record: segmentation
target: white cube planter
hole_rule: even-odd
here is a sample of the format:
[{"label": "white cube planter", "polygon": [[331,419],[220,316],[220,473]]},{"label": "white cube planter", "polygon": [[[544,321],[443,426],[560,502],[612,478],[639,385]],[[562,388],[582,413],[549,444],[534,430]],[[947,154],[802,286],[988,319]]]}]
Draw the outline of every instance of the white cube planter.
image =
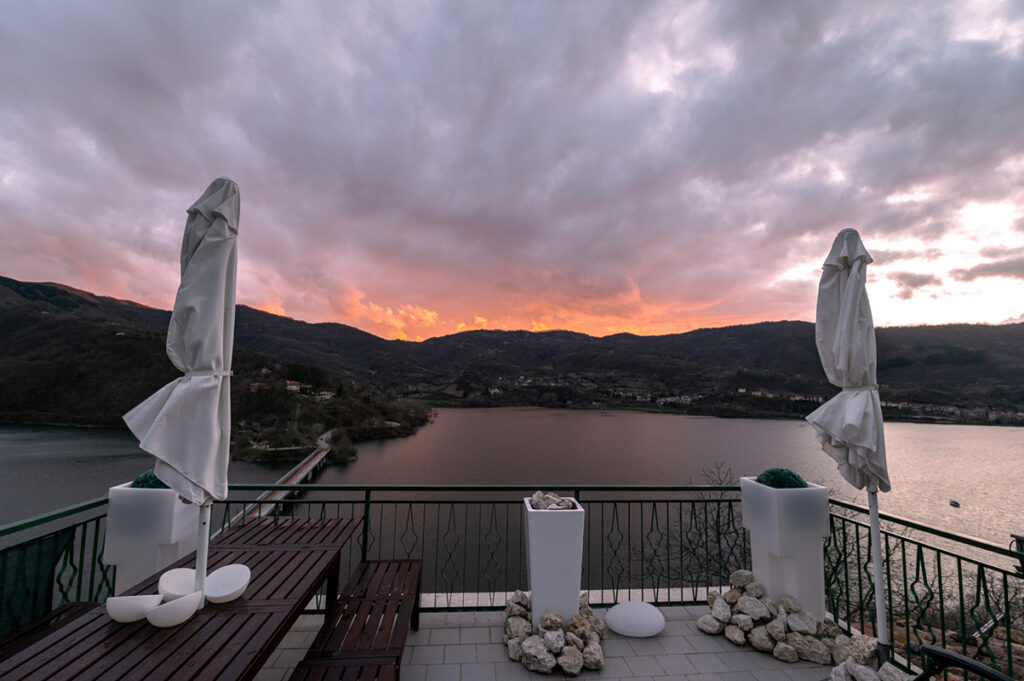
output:
[{"label": "white cube planter", "polygon": [[524,512],[526,527],[527,557],[533,626],[539,628],[542,616],[550,612],[558,613],[567,621],[578,612],[581,582],[584,523],[585,512],[578,502],[573,499],[574,508],[570,510],[536,510],[531,507],[529,498],[524,498]]},{"label": "white cube planter", "polygon": [[796,597],[806,610],[820,618],[825,612],[824,573],[824,539],[829,535],[828,516],[828,489],[811,483],[807,488],[776,489],[759,483],[752,477],[742,477],[740,481],[743,522],[745,528],[750,531],[753,572],[756,579],[764,583],[769,597],[777,600],[783,593]]},{"label": "white cube planter", "polygon": [[132,488],[127,483],[110,488],[103,562],[117,567],[115,593],[119,594],[196,549],[199,514],[197,505],[181,503],[176,492],[169,489]]}]

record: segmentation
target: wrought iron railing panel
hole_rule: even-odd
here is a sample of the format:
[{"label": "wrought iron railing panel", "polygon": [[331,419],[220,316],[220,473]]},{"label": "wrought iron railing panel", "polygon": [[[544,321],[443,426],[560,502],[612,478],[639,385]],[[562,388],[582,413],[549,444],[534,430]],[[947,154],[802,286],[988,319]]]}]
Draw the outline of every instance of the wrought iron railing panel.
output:
[{"label": "wrought iron railing panel", "polygon": [[[423,560],[423,591],[429,595],[426,609],[502,608],[510,591],[527,587],[526,541],[521,502],[534,488],[485,486],[475,487],[380,486],[368,487],[305,485],[290,488],[302,495],[273,505],[256,503],[259,492],[284,486],[233,485],[230,501],[215,505],[215,532],[263,514],[288,514],[309,517],[358,517],[366,520],[362,529],[343,551],[342,576],[349,574],[360,560],[414,557]],[[620,486],[552,490],[576,497],[586,511],[582,584],[596,604],[640,599],[661,604],[703,603],[709,588],[721,588],[735,569],[750,567],[749,538],[741,523],[738,487],[642,487]],[[921,665],[919,646],[932,643],[966,654],[1019,678],[1024,649],[1024,579],[1016,570],[1024,555],[980,540],[944,532],[919,523],[883,514],[882,534],[887,617],[898,665]],[[52,605],[79,600],[99,600],[113,593],[114,570],[102,563],[106,499],[102,499],[0,528],[0,552],[65,530],[73,534],[53,567]],[[875,600],[866,508],[833,500],[825,557],[826,605],[846,631],[873,632]]]},{"label": "wrought iron railing panel", "polygon": [[[892,516],[882,515],[882,542],[888,630],[894,647],[894,662],[905,668],[922,665],[920,647],[929,643],[964,654],[1017,678],[1024,678],[1020,660],[1024,645],[1024,577],[1015,570],[1024,556],[974,538],[957,535]],[[833,500],[829,537],[826,542],[826,606],[846,628],[873,635],[876,618],[867,509]]]}]

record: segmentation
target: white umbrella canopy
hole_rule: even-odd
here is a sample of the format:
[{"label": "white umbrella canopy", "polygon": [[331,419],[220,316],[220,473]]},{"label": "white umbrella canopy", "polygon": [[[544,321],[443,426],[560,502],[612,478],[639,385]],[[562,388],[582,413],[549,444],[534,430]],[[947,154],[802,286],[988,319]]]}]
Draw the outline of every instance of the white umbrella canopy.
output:
[{"label": "white umbrella canopy", "polygon": [[886,462],[883,425],[877,382],[877,356],[874,326],[866,289],[867,265],[873,261],[856,230],[844,229],[837,236],[825,261],[818,291],[816,322],[816,344],[823,367],[830,382],[843,390],[807,417],[824,451],[837,461],[840,474],[858,489],[868,488],[871,550],[874,573],[876,618],[876,635],[881,646],[889,647],[883,588],[883,573],[877,491],[889,492],[890,486]]},{"label": "white umbrella canopy", "polygon": [[166,347],[170,361],[185,375],[168,384],[124,415],[124,420],[140,442],[141,448],[157,457],[155,474],[182,497],[194,503],[205,504],[226,498],[230,435],[230,375],[234,328],[237,250],[236,245],[240,205],[238,186],[231,179],[217,178],[188,210],[181,255],[181,279],[169,325]]},{"label": "white umbrella canopy", "polygon": [[887,471],[882,417],[876,379],[877,357],[874,327],[865,284],[867,267],[872,260],[855,229],[844,229],[838,235],[824,264],[817,300],[816,343],[823,367],[830,382],[843,390],[807,417],[824,451],[837,461],[840,474],[856,488],[861,489],[873,483],[883,492],[889,491],[890,484]]},{"label": "white umbrella canopy", "polygon": [[[128,412],[123,418],[144,449],[157,457],[154,474],[186,500],[200,505],[194,590],[205,593],[211,503],[226,498],[230,439],[230,382],[234,327],[237,254],[236,242],[240,208],[239,190],[235,182],[226,178],[216,178],[189,209],[181,250],[181,279],[169,325],[166,349],[172,364],[184,373]],[[200,595],[199,606],[205,601]]]}]

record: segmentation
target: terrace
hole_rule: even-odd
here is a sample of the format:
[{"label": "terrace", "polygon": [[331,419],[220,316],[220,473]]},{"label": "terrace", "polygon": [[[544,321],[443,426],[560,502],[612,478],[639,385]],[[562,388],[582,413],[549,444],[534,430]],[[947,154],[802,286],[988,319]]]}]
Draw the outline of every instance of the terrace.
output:
[{"label": "terrace", "polygon": [[[501,679],[534,677],[502,657],[501,612],[510,593],[527,585],[522,498],[535,490],[523,487],[327,486],[235,485],[229,501],[216,505],[214,533],[245,520],[263,492],[277,490],[299,491],[300,497],[277,501],[262,512],[318,518],[335,516],[364,519],[358,534],[342,551],[341,580],[363,559],[417,558],[423,561],[421,631],[411,633],[404,656],[403,678]],[[734,570],[750,567],[749,535],[742,525],[738,486],[607,487],[553,489],[576,498],[586,511],[582,583],[596,610],[627,600],[642,600],[660,605],[668,621],[665,632],[653,639],[628,639],[609,635],[604,670],[583,673],[582,678],[691,678],[695,681],[808,681],[827,677],[829,668],[803,662],[790,664],[696,631],[696,619],[707,610],[708,589],[720,589]],[[921,665],[920,645],[932,643],[974,657],[1016,678],[1024,678],[1024,608],[1021,597],[1024,579],[1019,569],[1024,553],[883,514],[884,590],[895,665],[908,670]],[[98,500],[0,528],[0,580],[4,587],[0,622],[12,622],[14,606],[34,596],[53,606],[80,601],[101,601],[113,592],[114,569],[101,562],[107,499]],[[874,603],[866,508],[832,499],[825,551],[826,606],[843,629],[871,634]],[[284,679],[317,630],[319,595],[257,678]],[[55,537],[67,538],[48,560],[44,553]],[[29,570],[32,561],[44,569]]]}]

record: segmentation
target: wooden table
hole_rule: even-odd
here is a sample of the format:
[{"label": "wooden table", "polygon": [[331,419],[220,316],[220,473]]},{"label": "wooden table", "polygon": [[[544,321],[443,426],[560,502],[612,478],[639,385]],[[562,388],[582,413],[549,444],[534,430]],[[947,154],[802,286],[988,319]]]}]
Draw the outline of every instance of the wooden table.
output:
[{"label": "wooden table", "polygon": [[[233,528],[210,543],[209,570],[232,563],[243,563],[252,570],[252,579],[244,595],[228,604],[208,604],[184,625],[160,630],[144,621],[123,625],[109,619],[102,604],[0,663],[0,680],[67,680],[83,681],[221,679],[253,679],[321,586],[326,582],[329,608],[337,594],[341,547],[351,538],[362,519],[318,519],[264,518]],[[156,593],[157,574],[128,591],[128,593]],[[176,563],[175,567],[194,566],[194,555]]]}]

